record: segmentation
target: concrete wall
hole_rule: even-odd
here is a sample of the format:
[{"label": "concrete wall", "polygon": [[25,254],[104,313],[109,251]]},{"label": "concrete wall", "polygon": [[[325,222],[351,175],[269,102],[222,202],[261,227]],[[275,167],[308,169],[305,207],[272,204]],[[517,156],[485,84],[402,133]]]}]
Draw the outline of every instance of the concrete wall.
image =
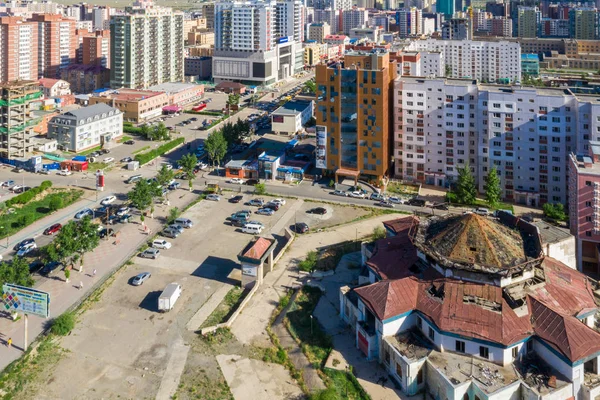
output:
[{"label": "concrete wall", "polygon": [[382,333],[383,336],[388,336],[397,334],[397,333],[405,331],[415,326],[416,320],[416,313],[410,313],[401,317],[395,318],[390,319],[383,322]]},{"label": "concrete wall", "polygon": [[426,375],[427,387],[427,392],[431,395],[433,399],[448,400],[463,400],[464,395],[468,393],[471,384],[470,380],[458,385],[454,385],[444,377],[442,373],[435,368],[429,363],[427,363]]},{"label": "concrete wall", "polygon": [[584,373],[583,364],[581,364],[574,366],[569,365],[546,347],[546,346],[537,341],[534,341],[534,351],[543,359],[555,369],[573,383],[573,395],[577,398],[579,398],[581,388],[581,384],[584,378]]},{"label": "concrete wall", "polygon": [[576,239],[573,235],[567,239],[557,243],[549,244],[544,245],[544,253],[548,256],[553,258],[563,263],[573,269],[577,269],[576,250]]}]

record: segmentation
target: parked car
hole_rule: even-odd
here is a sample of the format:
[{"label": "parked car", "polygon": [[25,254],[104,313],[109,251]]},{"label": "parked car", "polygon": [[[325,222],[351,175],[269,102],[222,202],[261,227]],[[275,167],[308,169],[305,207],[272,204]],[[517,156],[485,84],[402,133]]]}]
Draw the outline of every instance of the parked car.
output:
[{"label": "parked car", "polygon": [[135,286],[140,286],[147,280],[151,277],[151,273],[147,272],[142,272],[144,273],[141,273],[132,278],[131,284]]},{"label": "parked car", "polygon": [[180,231],[176,229],[170,227],[166,227],[161,233],[162,236],[170,238],[176,238],[180,235]]},{"label": "parked car", "polygon": [[117,199],[116,196],[112,195],[110,196],[108,196],[101,200],[100,204],[104,205],[108,205],[113,203]]},{"label": "parked car", "polygon": [[120,217],[121,216],[128,214],[130,212],[130,208],[126,206],[119,208],[116,213],[116,215]]},{"label": "parked car", "polygon": [[108,149],[101,149],[100,152],[100,154],[106,154],[110,153],[110,150]]},{"label": "parked car", "polygon": [[153,248],[162,249],[170,249],[172,246],[173,245],[169,242],[163,239],[156,239],[152,242],[152,246]]},{"label": "parked car", "polygon": [[181,186],[182,185],[178,182],[173,182],[169,184],[168,189],[171,190],[175,190],[180,188]]},{"label": "parked car", "polygon": [[19,251],[21,248],[31,244],[31,243],[35,243],[35,239],[33,238],[28,238],[16,244],[13,249],[15,251]]},{"label": "parked car", "polygon": [[398,197],[394,196],[388,198],[388,202],[395,204],[403,204],[403,200]]},{"label": "parked car", "polygon": [[124,182],[128,184],[134,183],[142,179],[143,178],[142,175],[134,175],[130,177]]},{"label": "parked car", "polygon": [[184,232],[184,227],[182,225],[175,223],[170,225],[167,227],[178,231],[180,234]]},{"label": "parked car", "polygon": [[278,211],[280,207],[280,204],[278,203],[269,202],[263,206],[265,207],[263,208],[269,208],[275,211]]},{"label": "parked car", "polygon": [[99,233],[99,237],[102,239],[106,238],[108,236],[114,236],[115,233],[113,229],[111,228],[102,228]]},{"label": "parked car", "polygon": [[252,199],[245,203],[246,205],[253,206],[261,207],[263,206],[265,202],[264,199],[260,198],[256,198],[258,199]]},{"label": "parked car", "polygon": [[238,203],[243,200],[243,196],[241,195],[238,195],[231,197],[229,200],[230,203]]},{"label": "parked car", "polygon": [[438,203],[440,204],[435,204],[430,208],[434,209],[445,210],[449,210],[449,206],[445,203]]},{"label": "parked car", "polygon": [[308,210],[305,212],[312,214],[323,215],[327,213],[327,210],[323,207],[317,207]]},{"label": "parked car", "polygon": [[46,263],[40,271],[40,274],[45,275],[47,276],[52,274],[55,270],[59,270],[63,268],[60,267],[64,267],[64,263],[56,261],[52,261],[47,263]]},{"label": "parked car", "polygon": [[309,231],[309,228],[307,224],[302,222],[299,222],[294,224],[294,232],[297,233],[301,233],[301,234],[305,233]]},{"label": "parked car", "polygon": [[409,200],[405,203],[412,206],[423,207],[425,206],[426,202],[424,199],[414,198],[413,198]]},{"label": "parked car", "polygon": [[244,184],[245,181],[243,179],[239,178],[231,178],[228,182],[228,183],[235,184]]},{"label": "parked car", "polygon": [[7,187],[7,188],[15,185],[15,181],[13,180],[8,180],[3,182],[2,182],[0,186],[3,187]]},{"label": "parked car", "polygon": [[215,201],[220,201],[220,196],[215,194],[210,194],[206,196],[206,200]]},{"label": "parked car", "polygon": [[20,186],[14,189],[13,190],[14,193],[17,194],[23,193],[31,189],[31,187],[27,186]]},{"label": "parked car", "polygon": [[490,209],[479,207],[474,210],[474,213],[479,214],[477,215],[487,216],[491,214],[489,210]]},{"label": "parked car", "polygon": [[379,193],[372,193],[370,197],[370,200],[380,201],[384,201],[385,200],[385,196]]},{"label": "parked car", "polygon": [[107,164],[110,163],[114,162],[114,157],[107,157],[103,159],[103,163]]},{"label": "parked car", "polygon": [[286,203],[286,201],[285,200],[281,198],[278,198],[273,200],[272,199],[271,203],[276,203],[280,205],[281,206],[285,205]]},{"label": "parked car", "polygon": [[16,256],[21,257],[22,257],[29,253],[35,249],[37,248],[37,246],[35,242],[32,242],[22,247],[17,251]]},{"label": "parked car", "polygon": [[132,157],[126,157],[124,158],[123,158],[119,161],[126,163],[133,161]]},{"label": "parked car", "polygon": [[256,211],[256,214],[270,216],[271,216],[276,212],[272,209],[268,208],[261,208]]},{"label": "parked car", "polygon": [[64,169],[59,171],[58,170],[57,175],[62,176],[68,176],[72,174],[72,172],[66,169]]},{"label": "parked car", "polygon": [[140,252],[140,257],[145,258],[157,259],[160,254],[160,252],[158,249],[152,248],[148,248],[150,249],[147,249],[141,253]]},{"label": "parked car", "polygon": [[178,218],[174,221],[176,225],[181,226],[184,228],[191,228],[193,227],[193,223],[190,219],[184,218]]},{"label": "parked car", "polygon": [[41,269],[44,265],[44,264],[41,260],[37,259],[30,263],[29,264],[29,272],[32,273],[33,273]]},{"label": "parked car", "polygon": [[59,232],[62,227],[62,226],[60,223],[56,223],[45,229],[43,233],[45,235],[52,235],[58,232]]},{"label": "parked car", "polygon": [[124,142],[124,144],[131,145],[135,144],[135,141],[133,140],[128,140]]},{"label": "parked car", "polygon": [[339,196],[347,197],[348,195],[348,193],[344,191],[340,190],[334,190],[331,194]]},{"label": "parked car", "polygon": [[363,199],[365,198],[365,194],[361,191],[353,191],[349,193],[349,196],[353,198],[359,198]]},{"label": "parked car", "polygon": [[393,202],[383,200],[377,203],[376,204],[376,205],[387,208],[394,208],[395,206]]},{"label": "parked car", "polygon": [[94,214],[92,210],[88,208],[86,208],[82,210],[75,214],[74,218],[77,219],[82,219],[87,216],[93,216],[93,214]]}]

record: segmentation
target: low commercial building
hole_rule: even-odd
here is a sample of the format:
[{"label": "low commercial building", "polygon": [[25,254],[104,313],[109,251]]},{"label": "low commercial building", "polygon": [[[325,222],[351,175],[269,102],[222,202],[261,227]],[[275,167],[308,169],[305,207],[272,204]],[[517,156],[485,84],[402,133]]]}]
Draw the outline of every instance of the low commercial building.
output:
[{"label": "low commercial building", "polygon": [[241,95],[245,94],[247,89],[245,85],[237,82],[223,81],[215,86],[215,89],[223,92],[229,94],[237,94]]},{"label": "low commercial building", "polygon": [[381,41],[382,30],[378,27],[357,27],[350,30],[350,39],[364,40],[371,43],[379,44]]},{"label": "low commercial building", "polygon": [[149,87],[148,90],[158,92],[165,92],[168,96],[168,100],[170,105],[184,106],[201,100],[204,94],[204,86],[195,84],[174,82],[172,83],[165,83]]},{"label": "low commercial building", "polygon": [[535,77],[539,75],[540,66],[540,62],[538,54],[522,54],[521,59],[521,65],[522,73],[526,75]]},{"label": "low commercial building", "polygon": [[289,101],[274,111],[271,116],[272,127],[272,131],[277,134],[293,135],[301,131],[303,127],[314,115],[314,101],[304,101],[296,100],[294,101]]},{"label": "low commercial building", "polygon": [[192,76],[197,77],[201,80],[209,79],[212,75],[212,57],[203,56],[205,57],[186,57],[184,60],[184,68],[186,76]]},{"label": "low commercial building", "polygon": [[141,123],[161,115],[163,108],[169,105],[169,97],[166,92],[130,89],[122,89],[116,90],[111,90],[100,93],[89,98],[89,104],[92,105],[102,103],[109,105],[118,109],[123,113],[123,120],[136,123]]},{"label": "low commercial building", "polygon": [[258,161],[253,159],[247,159],[243,159],[231,160],[225,166],[225,175],[227,178],[258,179]]},{"label": "low commercial building", "polygon": [[101,103],[81,108],[64,113],[51,119],[48,125],[48,137],[57,140],[58,144],[68,151],[77,152],[83,151],[101,145],[106,145],[120,138],[123,134],[123,113],[113,107]]},{"label": "low commercial building", "polygon": [[71,94],[70,85],[68,82],[60,79],[42,78],[39,81],[41,89],[43,93],[45,98],[49,98],[65,96]]}]

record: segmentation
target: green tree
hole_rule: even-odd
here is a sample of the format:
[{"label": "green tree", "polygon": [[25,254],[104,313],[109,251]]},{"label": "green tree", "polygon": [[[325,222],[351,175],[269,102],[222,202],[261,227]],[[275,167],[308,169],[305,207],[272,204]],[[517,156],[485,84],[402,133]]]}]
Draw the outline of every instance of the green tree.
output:
[{"label": "green tree", "polygon": [[0,287],[6,283],[14,284],[27,287],[32,287],[34,283],[29,271],[29,265],[27,261],[21,257],[15,257],[10,261],[0,262]]},{"label": "green tree", "polygon": [[143,212],[153,204],[154,198],[162,195],[160,187],[155,182],[149,183],[146,179],[142,179],[137,182],[132,190],[128,194],[128,198],[133,206]]},{"label": "green tree", "polygon": [[159,185],[164,186],[168,185],[174,178],[174,172],[173,170],[168,168],[166,164],[163,164],[161,168],[156,176],[156,181],[157,181]]},{"label": "green tree", "polygon": [[218,166],[227,153],[227,141],[226,141],[222,131],[215,131],[208,136],[204,143],[209,158],[213,164]]},{"label": "green tree", "polygon": [[91,251],[99,245],[98,224],[93,223],[90,217],[87,216],[81,220],[69,222],[62,227],[52,244],[48,246],[55,246],[55,257],[64,262],[68,260],[72,262],[76,259],[81,260],[80,265],[83,265],[83,255],[87,252]]},{"label": "green tree", "polygon": [[386,237],[386,233],[385,229],[381,226],[376,226],[373,230],[373,235],[372,233],[373,240],[378,240],[382,239]]},{"label": "green tree", "polygon": [[258,183],[254,185],[255,189],[255,194],[260,195],[265,195],[266,193],[266,185],[263,183]]},{"label": "green tree", "polygon": [[153,140],[159,141],[160,140],[168,140],[170,137],[169,132],[164,123],[160,122],[159,124],[155,125],[151,131],[150,132],[150,139]]},{"label": "green tree", "polygon": [[61,336],[65,336],[69,334],[73,329],[75,325],[75,315],[71,312],[65,312],[56,318],[52,321],[51,330],[53,334]]},{"label": "green tree", "polygon": [[567,221],[567,216],[564,207],[563,203],[553,203],[555,204],[548,203],[543,204],[543,211],[545,216],[552,219],[560,221]]},{"label": "green tree", "polygon": [[49,203],[49,207],[51,211],[55,211],[62,208],[64,204],[63,198],[59,196],[56,196],[52,197]]},{"label": "green tree", "polygon": [[70,270],[66,268],[64,269],[65,281],[67,283],[68,283],[70,278]]},{"label": "green tree", "polygon": [[179,165],[182,170],[185,174],[188,180],[189,186],[190,191],[192,191],[193,185],[193,180],[195,177],[194,169],[198,161],[195,154],[185,154],[179,161]]},{"label": "green tree", "polygon": [[169,214],[167,218],[167,222],[168,224],[172,224],[180,215],[181,214],[181,210],[177,207],[176,207],[169,209]]},{"label": "green tree", "polygon": [[145,124],[140,127],[140,134],[146,139],[150,139],[151,135],[151,131],[150,127],[146,124]]},{"label": "green tree", "polygon": [[240,95],[238,94],[230,94],[226,102],[229,113],[230,111],[232,106],[237,106],[239,103],[240,99]]},{"label": "green tree", "polygon": [[312,79],[305,82],[304,88],[310,93],[315,94],[316,92],[316,82]]},{"label": "green tree", "polygon": [[458,178],[456,187],[455,192],[457,197],[457,201],[462,204],[470,205],[475,203],[477,192],[475,184],[475,180],[472,174],[469,163],[467,163],[464,168],[458,168]]},{"label": "green tree", "polygon": [[485,183],[484,186],[486,201],[491,207],[495,207],[500,201],[501,195],[500,179],[498,175],[496,167],[494,166],[490,170]]}]

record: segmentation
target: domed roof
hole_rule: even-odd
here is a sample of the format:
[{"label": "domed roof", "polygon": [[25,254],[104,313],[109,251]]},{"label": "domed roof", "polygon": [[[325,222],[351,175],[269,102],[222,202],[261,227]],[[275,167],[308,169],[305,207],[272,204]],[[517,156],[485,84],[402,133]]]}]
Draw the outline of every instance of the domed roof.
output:
[{"label": "domed roof", "polygon": [[433,219],[422,228],[426,230],[422,233],[425,240],[424,246],[433,253],[455,263],[464,264],[478,265],[496,269],[504,269],[524,263],[527,259],[527,251],[525,242],[521,232],[517,229],[512,229],[491,218],[483,217],[476,214],[466,214],[462,215]]}]

